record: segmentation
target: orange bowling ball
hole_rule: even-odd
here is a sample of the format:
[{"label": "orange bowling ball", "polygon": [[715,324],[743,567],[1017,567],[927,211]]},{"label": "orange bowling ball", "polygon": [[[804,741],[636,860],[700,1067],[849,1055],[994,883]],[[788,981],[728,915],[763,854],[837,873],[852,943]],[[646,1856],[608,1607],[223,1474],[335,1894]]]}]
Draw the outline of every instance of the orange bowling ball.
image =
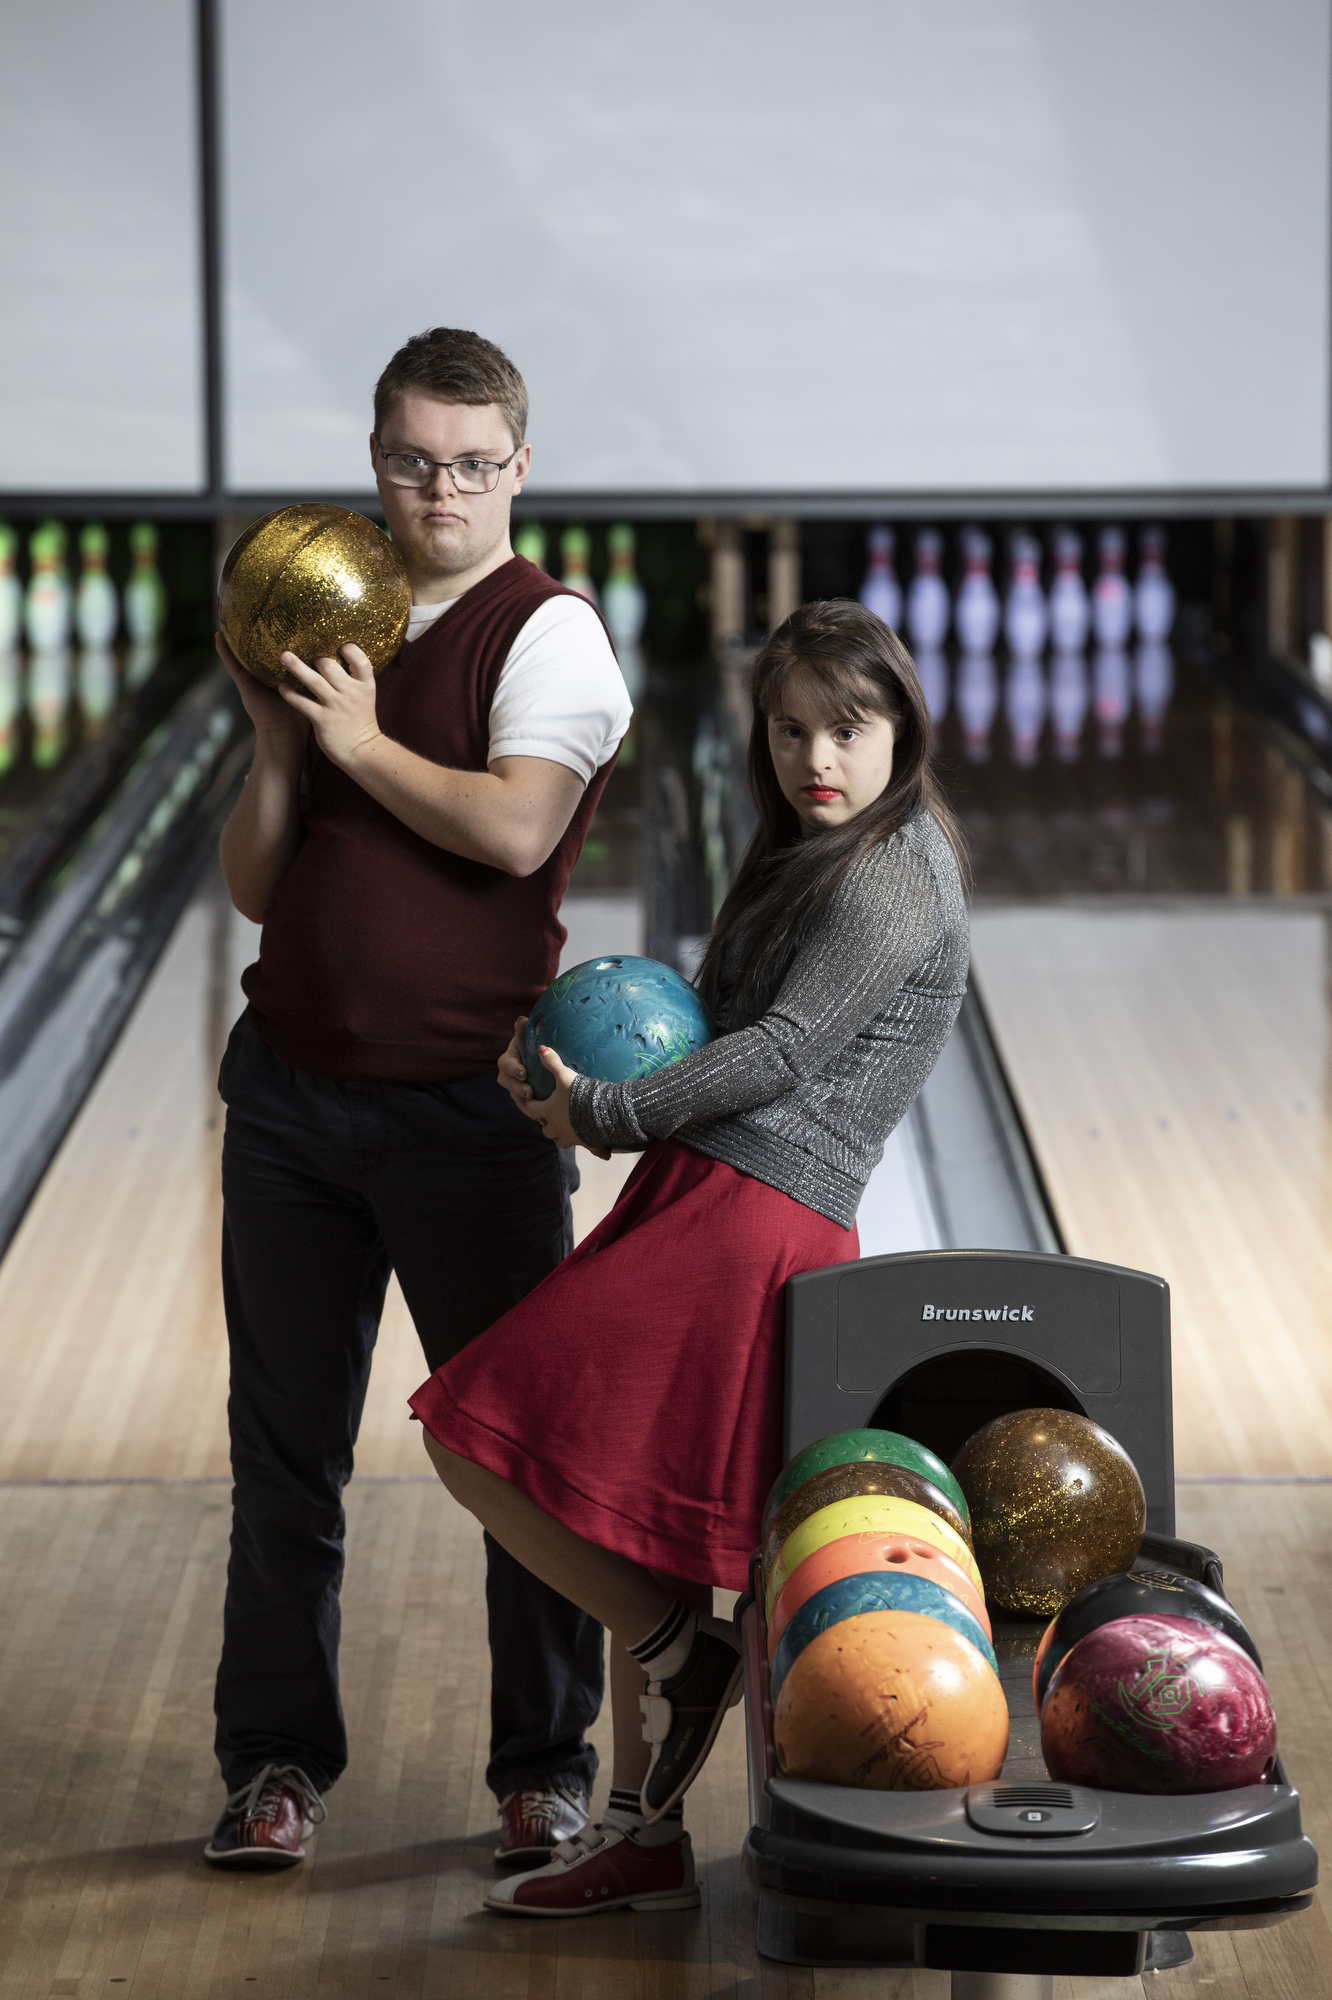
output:
[{"label": "orange bowling ball", "polygon": [[828,1584],[853,1575],[861,1575],[880,1570],[917,1575],[942,1585],[954,1594],[978,1620],[987,1636],[993,1638],[991,1624],[982,1596],[960,1566],[936,1546],[907,1535],[862,1532],[845,1536],[809,1554],[789,1577],[778,1596],[769,1621],[768,1656],[770,1664],[786,1625],[809,1598]]},{"label": "orange bowling ball", "polygon": [[847,1619],[823,1631],[800,1652],[781,1687],[773,1723],[778,1762],[787,1777],[874,1790],[915,1791],[964,1787],[998,1777],[1008,1748],[1009,1716],[1001,1683],[985,1658],[970,1641],[939,1620],[916,1613],[878,1610]]}]

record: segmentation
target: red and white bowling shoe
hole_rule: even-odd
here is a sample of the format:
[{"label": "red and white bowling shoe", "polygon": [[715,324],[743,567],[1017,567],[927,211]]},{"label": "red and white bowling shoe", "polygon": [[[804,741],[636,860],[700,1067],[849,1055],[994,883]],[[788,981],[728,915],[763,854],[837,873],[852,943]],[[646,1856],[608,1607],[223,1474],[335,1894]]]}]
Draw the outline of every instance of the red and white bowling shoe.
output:
[{"label": "red and white bowling shoe", "polygon": [[326,1810],[317,1791],[300,1767],[268,1764],[248,1783],[232,1793],[203,1855],[213,1864],[243,1869],[270,1869],[294,1866],[304,1858],[303,1841],[326,1816]]},{"label": "red and white bowling shoe", "polygon": [[574,1917],[614,1909],[683,1909],[696,1907],[700,1900],[689,1836],[657,1846],[644,1846],[619,1829],[597,1826],[559,1844],[552,1861],[532,1874],[516,1875],[499,1884],[485,1897],[485,1907],[498,1913],[542,1917]]}]

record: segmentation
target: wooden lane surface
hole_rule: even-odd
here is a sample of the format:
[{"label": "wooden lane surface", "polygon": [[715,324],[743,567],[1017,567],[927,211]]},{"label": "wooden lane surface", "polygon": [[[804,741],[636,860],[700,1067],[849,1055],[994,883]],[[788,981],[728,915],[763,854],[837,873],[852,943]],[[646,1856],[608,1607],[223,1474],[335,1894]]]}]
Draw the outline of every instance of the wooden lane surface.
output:
[{"label": "wooden lane surface", "polygon": [[[686,1808],[704,1891],[699,1912],[604,1916],[549,1925],[494,1918],[478,1908],[493,1872],[494,1813],[484,1784],[487,1664],[481,1615],[482,1556],[476,1528],[433,1483],[352,1481],[342,1674],[353,1756],[303,1868],[266,1878],[232,1876],[208,1869],[199,1852],[222,1799],[211,1751],[211,1694],[228,1520],[224,1489],[195,1485],[0,1489],[0,1584],[8,1614],[0,1631],[0,1994],[3,2000],[315,2000],[318,1995],[368,2000],[684,2000],[947,2000],[947,1974],[813,1971],[767,1964],[755,1954],[755,1908],[737,1859],[747,1820],[741,1715],[732,1715]],[[1313,1837],[1327,1852],[1332,1791],[1332,1592],[1327,1587],[1332,1488],[1184,1488],[1181,1529],[1225,1551],[1229,1588],[1260,1639],[1281,1721],[1283,1743]],[[1332,2000],[1332,1942],[1322,1904],[1274,1931],[1198,1937],[1194,1965],[1139,1981],[1060,1980],[1058,2000],[1144,2000],[1144,1990],[1185,2000]]]},{"label": "wooden lane surface", "polygon": [[1008,1073],[1071,1252],[1161,1274],[1171,1286],[1177,1470],[1183,1472],[1332,1473],[1332,1102],[1329,1097],[1328,913],[1318,905],[1231,906],[1184,902],[1156,907],[1023,907],[979,912],[974,923],[974,964]]},{"label": "wooden lane surface", "polygon": [[[214,1082],[227,1033],[242,1007],[238,974],[253,957],[257,930],[229,909],[218,874],[189,907],[132,1018],[36,1196],[0,1269],[0,1478],[221,1477],[229,1471],[226,1423],[227,1367],[219,1266],[221,1219],[219,1168],[223,1111]],[[419,1473],[423,1462],[419,1427],[408,1423],[404,1399],[425,1377],[419,1346],[396,1281],[390,1287],[357,1453],[358,1471]],[[580,1152],[585,1187],[575,1198],[575,1226],[581,1238],[609,1208],[634,1160],[626,1155],[604,1164]]]}]

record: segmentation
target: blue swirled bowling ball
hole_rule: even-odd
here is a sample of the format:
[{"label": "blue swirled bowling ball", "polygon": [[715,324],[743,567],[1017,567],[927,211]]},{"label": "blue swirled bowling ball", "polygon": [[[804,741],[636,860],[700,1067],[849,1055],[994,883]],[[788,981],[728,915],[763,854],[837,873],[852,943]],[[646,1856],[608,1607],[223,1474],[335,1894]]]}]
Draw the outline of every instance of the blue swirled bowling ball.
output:
[{"label": "blue swirled bowling ball", "polygon": [[581,1075],[607,1082],[627,1082],[648,1075],[712,1041],[714,1030],[707,1010],[694,988],[676,970],[651,959],[624,955],[595,958],[561,973],[533,1006],[524,1035],[522,1058],[535,1098],[544,1099],[552,1095],[556,1081],[540,1059],[539,1049],[544,1043]]}]

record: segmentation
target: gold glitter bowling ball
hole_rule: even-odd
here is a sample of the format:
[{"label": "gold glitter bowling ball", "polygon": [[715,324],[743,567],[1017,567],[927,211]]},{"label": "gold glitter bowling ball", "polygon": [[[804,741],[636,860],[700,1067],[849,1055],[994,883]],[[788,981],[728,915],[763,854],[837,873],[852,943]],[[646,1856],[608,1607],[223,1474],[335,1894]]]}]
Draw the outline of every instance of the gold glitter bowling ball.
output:
[{"label": "gold glitter bowling ball", "polygon": [[951,1464],[968,1502],[974,1548],[989,1604],[1011,1612],[1049,1618],[1084,1587],[1102,1577],[1130,1570],[1137,1556],[1146,1526],[1145,1494],[1133,1463],[1113,1436],[1083,1415],[1056,1409],[1027,1409],[1001,1416],[971,1435]]},{"label": "gold glitter bowling ball", "polygon": [[289,677],[279,658],[287,650],[308,664],[318,657],[336,657],[342,644],[355,644],[365,652],[377,674],[396,655],[406,635],[411,604],[410,585],[399,553],[383,531],[363,516],[333,505],[305,504],[283,508],[252,524],[234,544],[223,566],[217,600],[219,623],[233,653],[255,678],[275,687]]}]

